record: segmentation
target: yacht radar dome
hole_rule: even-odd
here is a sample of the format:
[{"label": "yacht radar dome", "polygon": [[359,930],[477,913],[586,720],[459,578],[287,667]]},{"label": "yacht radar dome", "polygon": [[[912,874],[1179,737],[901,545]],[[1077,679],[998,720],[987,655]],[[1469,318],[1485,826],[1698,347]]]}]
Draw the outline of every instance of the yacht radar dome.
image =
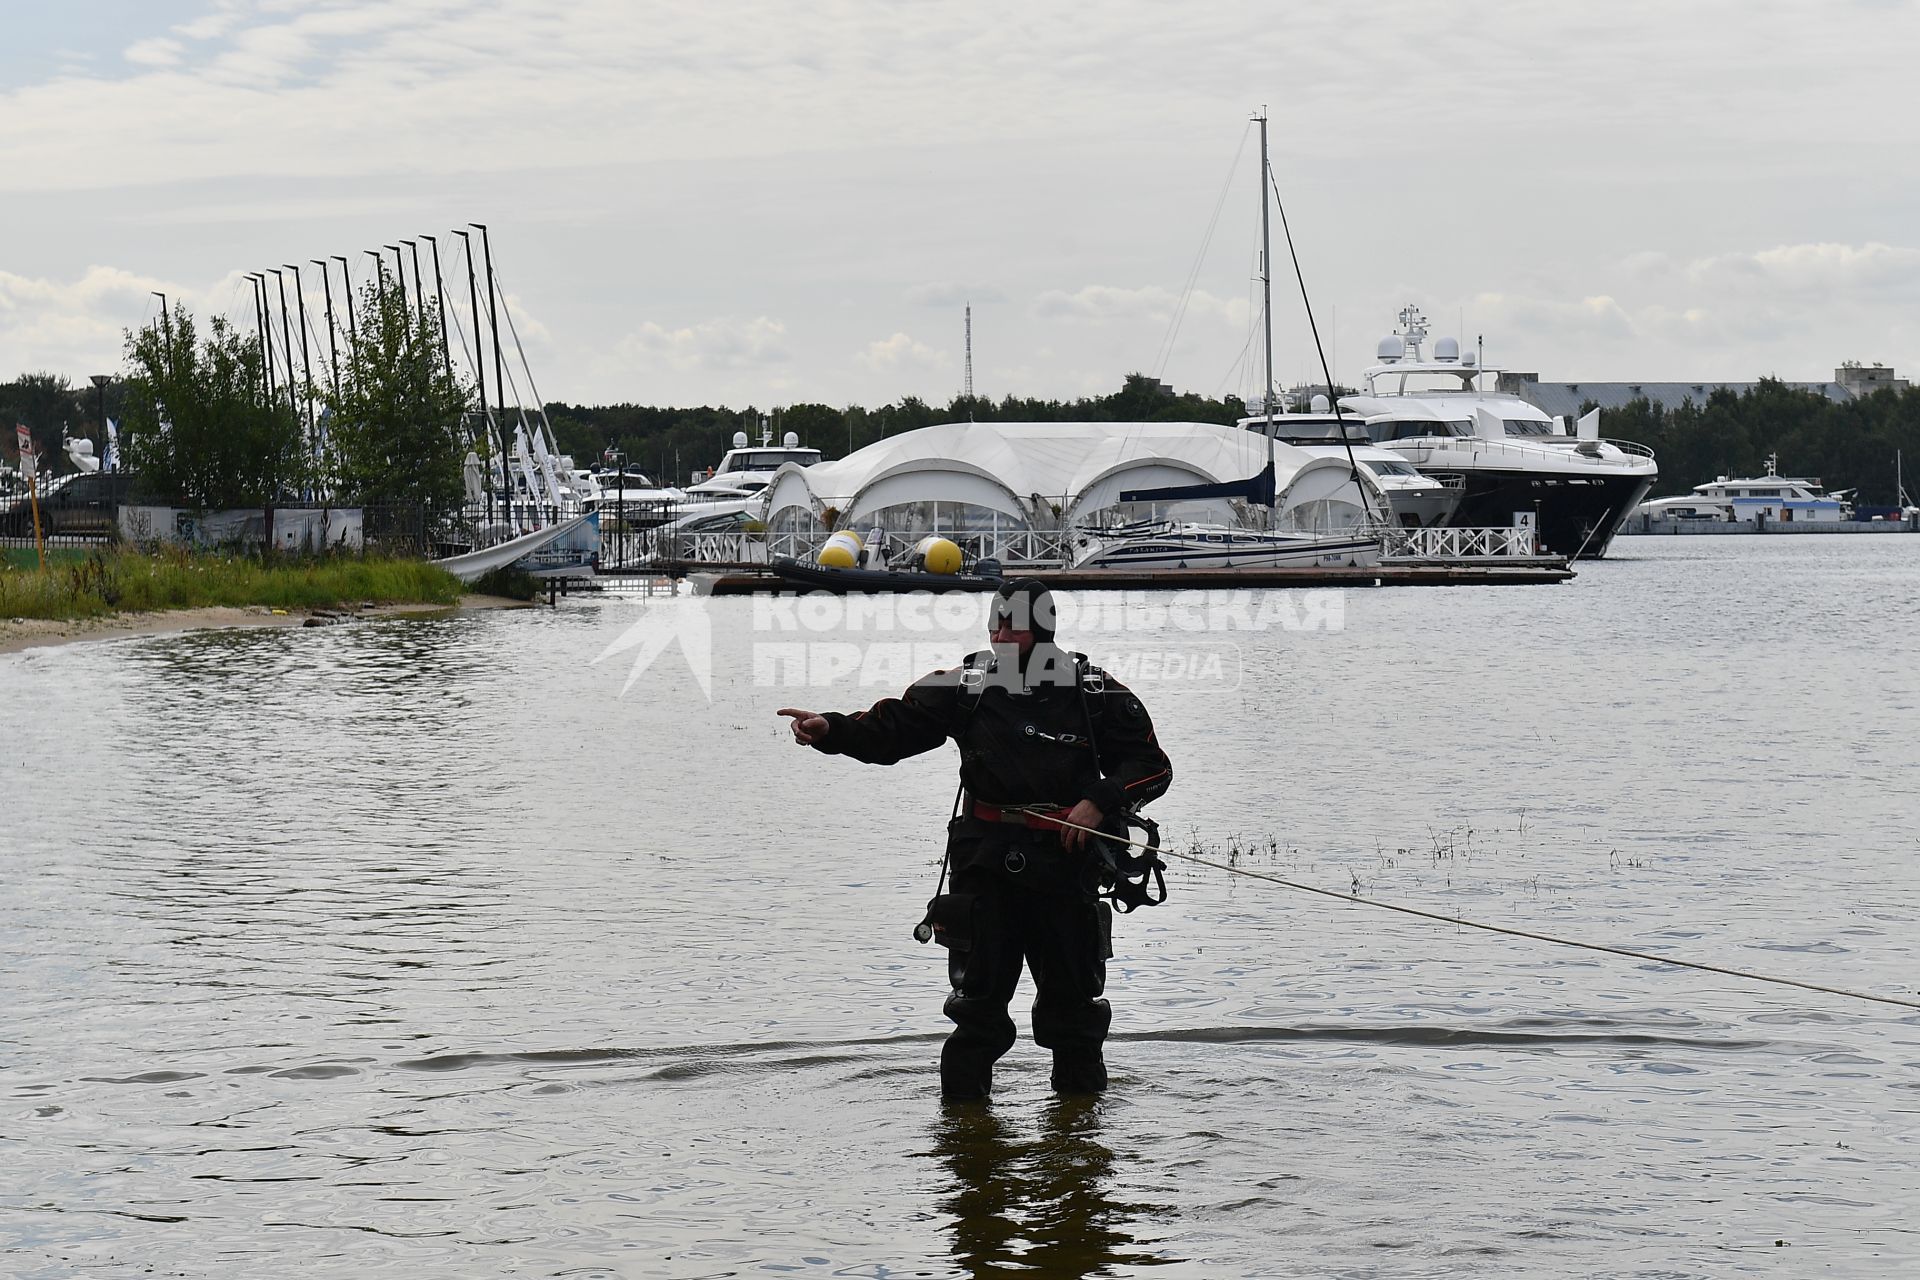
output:
[{"label": "yacht radar dome", "polygon": [[1324,414],[1331,411],[1331,405],[1328,396],[1317,394],[1310,399],[1310,412],[1317,414]]},{"label": "yacht radar dome", "polygon": [[800,442],[797,433],[789,431],[784,434],[782,443],[785,448],[790,449],[794,449],[798,447]]},{"label": "yacht radar dome", "polygon": [[1397,335],[1390,335],[1380,340],[1377,349],[1377,358],[1386,363],[1396,362],[1406,354],[1406,346],[1403,340]]},{"label": "yacht radar dome", "polygon": [[737,449],[746,448],[749,444],[748,434],[743,431],[739,431],[734,434],[732,441],[732,447]]},{"label": "yacht radar dome", "polygon": [[1436,341],[1434,349],[1434,359],[1438,362],[1452,363],[1460,360],[1460,348],[1458,340],[1452,337],[1442,337]]}]

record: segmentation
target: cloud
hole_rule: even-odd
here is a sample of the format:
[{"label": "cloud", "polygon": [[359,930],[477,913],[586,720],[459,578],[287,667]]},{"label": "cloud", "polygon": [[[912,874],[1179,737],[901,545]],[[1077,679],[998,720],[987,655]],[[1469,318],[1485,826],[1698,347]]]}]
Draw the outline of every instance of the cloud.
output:
[{"label": "cloud", "polygon": [[[1032,309],[1037,317],[1094,323],[1141,320],[1170,321],[1180,304],[1179,294],[1157,286],[1132,289],[1091,284],[1071,294],[1061,290],[1048,290],[1036,296]],[[1243,321],[1247,314],[1247,304],[1238,299],[1223,298],[1198,289],[1187,298],[1187,317],[1211,317],[1234,322]]]},{"label": "cloud", "polygon": [[637,331],[622,338],[618,345],[622,353],[639,361],[659,363],[680,371],[707,370],[741,370],[788,361],[787,332],[784,323],[761,315],[748,321],[735,317],[719,317],[672,329],[649,320]]},{"label": "cloud", "polygon": [[944,370],[951,367],[951,357],[945,352],[935,350],[903,333],[897,332],[888,338],[871,342],[855,356],[857,362],[869,369],[877,371],[912,370]]},{"label": "cloud", "polygon": [[914,305],[937,308],[951,308],[974,304],[1006,303],[1007,298],[1003,290],[990,286],[972,286],[940,282],[922,284],[908,289],[905,294],[905,300]]},{"label": "cloud", "polygon": [[219,287],[205,291],[187,290],[169,282],[108,266],[94,265],[72,280],[22,276],[0,270],[0,369],[25,370],[40,368],[91,373],[119,367],[126,330],[141,326],[159,307],[156,290],[196,307]]},{"label": "cloud", "polygon": [[1743,294],[1814,295],[1829,297],[1837,293],[1910,296],[1920,284],[1920,249],[1897,247],[1878,242],[1859,245],[1823,242],[1779,246],[1758,252],[1723,255],[1696,260],[1685,268],[1685,279],[1694,288]]},{"label": "cloud", "polygon": [[1472,309],[1476,322],[1506,333],[1547,332],[1570,338],[1617,338],[1632,335],[1634,322],[1613,296],[1601,295],[1566,301],[1487,293],[1482,293],[1473,300]]},{"label": "cloud", "polygon": [[139,41],[128,47],[122,54],[126,61],[142,66],[162,67],[173,66],[180,62],[185,47],[178,41],[162,37],[156,37]]}]

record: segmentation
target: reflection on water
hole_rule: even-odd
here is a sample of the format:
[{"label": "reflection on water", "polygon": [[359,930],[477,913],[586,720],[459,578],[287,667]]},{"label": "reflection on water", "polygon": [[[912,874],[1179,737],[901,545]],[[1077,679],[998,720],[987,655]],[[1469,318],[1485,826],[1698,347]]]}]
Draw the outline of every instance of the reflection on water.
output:
[{"label": "reflection on water", "polygon": [[[1025,1020],[987,1108],[944,1110],[936,1094],[945,957],[907,940],[935,876],[954,770],[948,753],[869,771],[792,749],[771,711],[790,698],[753,682],[751,603],[717,600],[712,701],[675,657],[621,698],[626,669],[592,661],[652,603],[578,598],[553,609],[406,623],[149,638],[0,657],[0,734],[12,772],[0,844],[0,1276],[60,1280],[75,1276],[802,1275],[1730,1275],[1779,1266],[1846,1279],[1920,1273],[1920,1016],[1387,917],[1176,863],[1168,903],[1117,924],[1111,1090],[1096,1102],[1056,1100]],[[1354,592],[1344,632],[1243,636],[1240,689],[1143,688],[1179,780],[1157,812],[1176,848],[1196,840],[1255,869],[1426,909],[1864,989],[1910,994],[1920,966],[1920,845],[1911,826],[1920,671],[1896,639],[1920,627],[1920,538],[1626,542],[1569,588]],[[817,705],[861,706],[874,690],[808,690]]]},{"label": "reflection on water", "polygon": [[988,1104],[948,1102],[934,1132],[934,1149],[953,1183],[941,1206],[951,1216],[952,1256],[968,1276],[996,1276],[1020,1269],[1051,1277],[1111,1276],[1120,1265],[1154,1265],[1167,1261],[1143,1250],[1134,1229],[1147,1229],[1152,1214],[1165,1208],[1121,1201],[1112,1188],[1114,1153],[1101,1141],[1103,1120],[1099,1101],[1084,1097],[1060,1097],[1042,1106],[1037,1133],[1023,1137],[1016,1123]]}]

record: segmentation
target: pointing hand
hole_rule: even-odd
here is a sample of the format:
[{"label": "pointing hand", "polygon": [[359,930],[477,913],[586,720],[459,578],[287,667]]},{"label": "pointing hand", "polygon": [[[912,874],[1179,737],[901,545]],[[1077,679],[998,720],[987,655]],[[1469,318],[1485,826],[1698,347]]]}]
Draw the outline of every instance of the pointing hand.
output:
[{"label": "pointing hand", "polygon": [[793,708],[783,708],[776,713],[791,718],[790,728],[797,743],[808,746],[814,745],[824,739],[830,728],[830,723],[823,715],[811,711]]}]

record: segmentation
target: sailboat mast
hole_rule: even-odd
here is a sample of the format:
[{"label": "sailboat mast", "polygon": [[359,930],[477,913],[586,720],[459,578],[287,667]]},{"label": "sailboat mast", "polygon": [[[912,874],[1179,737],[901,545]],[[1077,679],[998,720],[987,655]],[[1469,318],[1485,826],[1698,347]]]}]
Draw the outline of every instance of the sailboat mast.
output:
[{"label": "sailboat mast", "polygon": [[439,319],[444,365],[449,385],[453,384],[453,374],[448,337],[445,291],[438,248],[437,237],[430,235],[423,235],[432,248],[432,258],[435,270],[437,315]]},{"label": "sailboat mast", "polygon": [[1270,213],[1267,195],[1268,169],[1268,121],[1264,105],[1257,117],[1260,133],[1260,164],[1259,187],[1262,235],[1261,271],[1263,294],[1263,327],[1265,367],[1264,371],[1265,385],[1263,400],[1269,471],[1274,467],[1273,375],[1270,249]]},{"label": "sailboat mast", "polygon": [[301,390],[301,397],[306,409],[305,414],[309,437],[314,433],[314,412],[312,402],[311,358],[308,339],[308,321],[304,303],[304,295],[301,269],[293,264],[282,264],[290,271],[294,273],[296,302],[300,325],[303,384]]},{"label": "sailboat mast", "polygon": [[345,297],[348,322],[349,347],[351,352],[357,349],[357,327],[355,315],[353,292],[350,274],[349,261],[344,255],[331,255],[332,260],[341,261],[343,274],[343,292]]},{"label": "sailboat mast", "polygon": [[329,348],[328,361],[331,382],[336,400],[339,394],[337,341],[337,324],[331,296],[330,269],[328,261],[324,259],[315,259],[309,261],[322,267],[325,316],[328,327]]}]

